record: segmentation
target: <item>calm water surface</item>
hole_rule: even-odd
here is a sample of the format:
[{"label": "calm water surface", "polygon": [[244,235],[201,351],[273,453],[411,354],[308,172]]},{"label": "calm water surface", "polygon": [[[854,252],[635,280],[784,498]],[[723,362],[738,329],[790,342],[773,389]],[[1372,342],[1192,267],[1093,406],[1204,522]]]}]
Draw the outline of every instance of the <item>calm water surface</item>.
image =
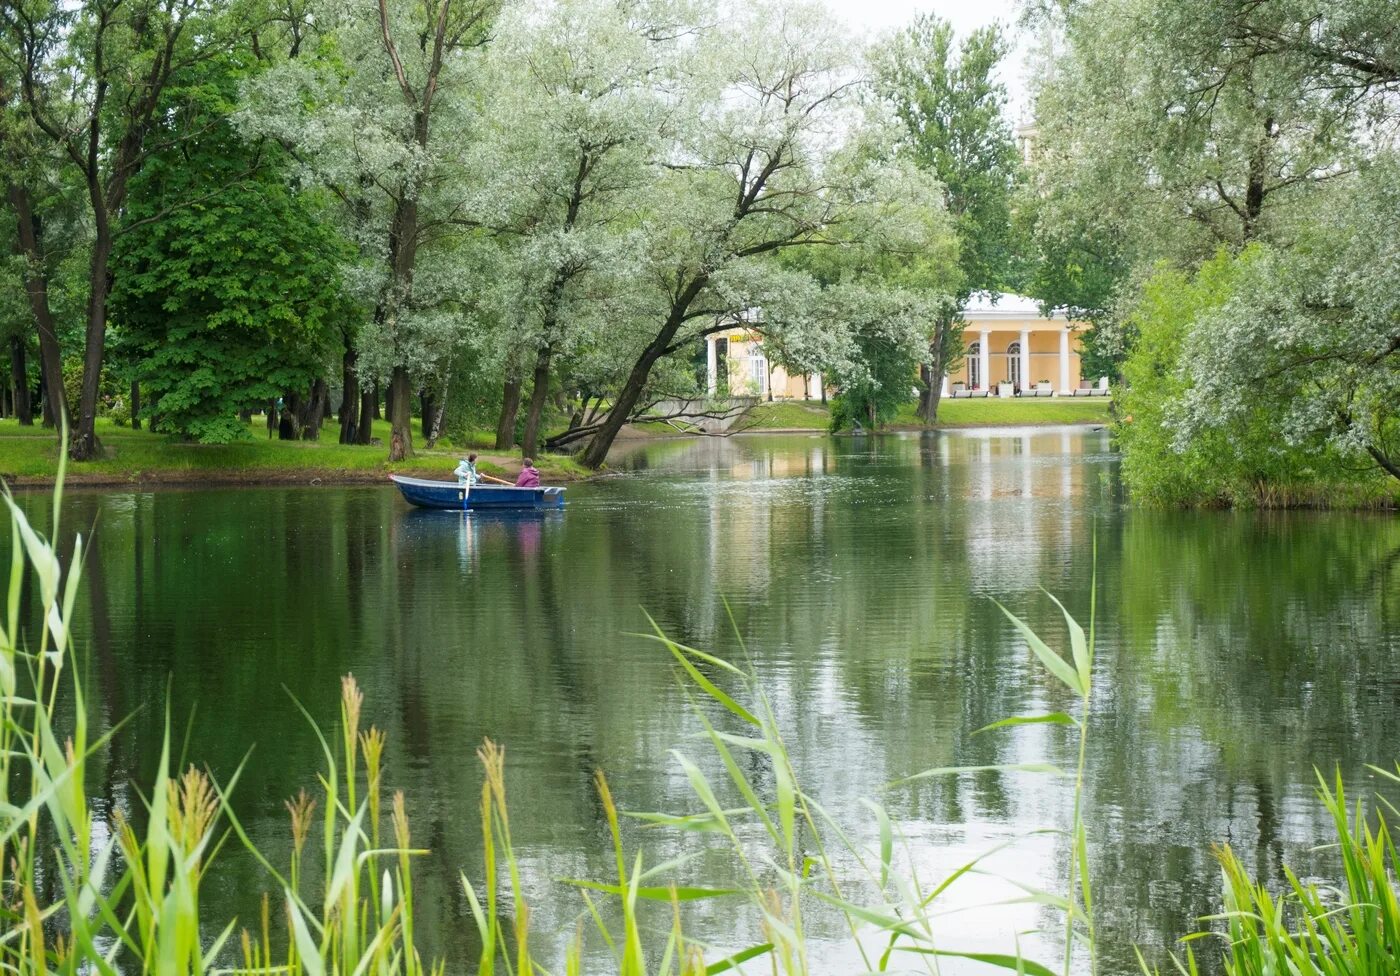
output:
[{"label": "calm water surface", "polygon": [[[1400,520],[1356,514],[1148,513],[1125,507],[1106,434],[1060,429],[845,438],[763,437],[646,443],[618,461],[625,474],[570,488],[567,511],[546,517],[467,516],[409,510],[391,488],[70,493],[66,528],[97,526],[87,574],[91,687],[108,721],[137,712],[92,783],[113,804],[139,804],[130,784],[150,782],[169,687],[177,729],[189,721],[189,755],[225,779],[251,749],[235,805],[257,841],[286,856],[285,798],[315,783],[319,750],[291,695],[329,727],[336,718],[339,675],[353,671],[367,691],[367,716],[390,734],[390,784],[406,789],[417,839],[434,853],[417,868],[427,944],[461,973],[472,949],[468,908],[455,876],[480,876],[476,747],[487,735],[506,746],[514,836],[524,860],[532,903],[532,940],[555,948],[574,931],[582,904],[559,877],[608,877],[609,842],[590,778],[601,767],[624,808],[684,812],[697,807],[669,750],[708,759],[663,648],[630,635],[647,627],[645,610],[675,639],[725,655],[740,655],[725,601],[784,723],[806,785],[866,840],[873,835],[858,797],[880,795],[905,838],[899,858],[928,882],[1005,839],[1066,822],[1070,801],[1064,785],[1035,775],[980,773],[882,792],[882,784],[932,766],[1073,759],[1067,730],[1048,726],[970,735],[998,718],[1071,704],[1034,666],[993,598],[1061,644],[1064,632],[1042,586],[1087,620],[1097,537],[1099,654],[1089,762],[1094,873],[1107,972],[1132,972],[1132,944],[1156,956],[1217,907],[1218,880],[1209,845],[1228,841],[1268,878],[1287,860],[1306,874],[1327,872],[1324,819],[1313,799],[1315,763],[1367,786],[1366,764],[1400,759]],[[1032,905],[949,914],[941,937],[951,949],[1006,950],[1017,933],[1056,923]],[[204,904],[211,917],[251,916],[268,881],[248,859],[229,855]],[[1024,840],[989,864],[1026,882],[1055,886],[1066,869],[1063,841],[1044,833]],[[758,939],[748,913],[720,903],[694,906],[694,933],[730,949]],[[657,860],[705,849],[704,840],[639,830],[628,839]],[[947,904],[966,909],[1009,894],[993,877],[961,881]],[[832,941],[815,953],[826,973],[857,973],[860,964]],[[701,856],[686,870],[689,883],[723,881],[724,863]],[[1059,936],[1022,935],[1022,944],[1053,959]],[[817,913],[818,935],[840,931]]]}]

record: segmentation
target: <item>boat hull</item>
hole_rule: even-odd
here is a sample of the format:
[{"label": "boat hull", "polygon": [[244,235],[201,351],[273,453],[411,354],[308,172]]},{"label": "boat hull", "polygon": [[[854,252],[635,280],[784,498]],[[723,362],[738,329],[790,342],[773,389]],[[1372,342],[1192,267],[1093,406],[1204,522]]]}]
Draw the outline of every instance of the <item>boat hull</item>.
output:
[{"label": "boat hull", "polygon": [[498,485],[477,484],[470,487],[453,483],[391,475],[391,480],[397,485],[406,501],[422,508],[450,510],[539,510],[561,508],[564,503],[564,488],[555,486],[527,488]]}]

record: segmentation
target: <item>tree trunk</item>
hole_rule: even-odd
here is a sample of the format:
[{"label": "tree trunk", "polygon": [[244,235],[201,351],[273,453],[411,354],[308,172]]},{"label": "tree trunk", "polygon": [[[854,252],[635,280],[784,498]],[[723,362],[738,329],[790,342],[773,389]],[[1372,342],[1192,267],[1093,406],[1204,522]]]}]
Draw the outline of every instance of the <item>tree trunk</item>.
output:
[{"label": "tree trunk", "polygon": [[[932,374],[929,365],[922,362],[919,366],[919,377],[923,387],[920,393],[917,414],[919,419],[927,423],[933,384]],[[932,352],[932,345],[929,351]]]},{"label": "tree trunk", "polygon": [[110,229],[105,212],[97,215],[89,274],[89,294],[86,313],[86,329],[81,392],[77,425],[70,442],[69,455],[75,461],[91,460],[99,456],[100,446],[94,430],[99,401],[101,374],[105,350],[107,302],[110,285],[109,262],[112,246]]},{"label": "tree trunk", "polygon": [[639,356],[618,396],[599,429],[592,437],[580,456],[580,462],[588,468],[596,469],[602,466],[617,435],[628,420],[646,386],[651,370],[657,361],[666,354],[671,343],[684,323],[691,304],[708,283],[708,276],[700,275],[693,279],[673,301],[665,323],[658,334]]},{"label": "tree trunk", "polygon": [[444,417],[446,404],[445,397],[437,401],[430,417],[425,438],[425,447],[430,450],[434,447],[442,432],[442,422]]},{"label": "tree trunk", "polygon": [[521,395],[522,383],[518,378],[508,377],[505,382],[502,406],[496,430],[495,448],[499,450],[512,448],[514,444],[514,434]]},{"label": "tree trunk", "polygon": [[343,359],[342,378],[342,400],[340,416],[339,444],[356,444],[357,439],[361,401],[358,378],[356,370],[357,354],[353,347],[347,342]]},{"label": "tree trunk", "polygon": [[130,386],[130,402],[131,420],[132,430],[141,430],[141,420],[140,415],[141,403],[139,382],[133,379]]},{"label": "tree trunk", "polygon": [[425,435],[425,445],[426,449],[432,449],[441,435],[452,375],[450,369],[444,377],[440,393],[434,400],[434,406],[430,413],[425,411],[426,430]]},{"label": "tree trunk", "polygon": [[1249,161],[1242,218],[1242,238],[1245,243],[1252,241],[1256,235],[1260,219],[1263,213],[1266,197],[1269,192],[1266,183],[1267,166],[1273,145],[1277,138],[1277,130],[1274,119],[1270,116],[1264,120],[1264,132],[1257,143]]},{"label": "tree trunk", "polygon": [[38,387],[38,396],[40,400],[42,409],[42,425],[47,428],[54,428],[58,425],[58,421],[54,414],[54,398],[48,394],[47,379],[41,370]]},{"label": "tree trunk", "polygon": [[377,390],[375,384],[367,385],[360,393],[359,425],[356,431],[355,443],[363,445],[369,445],[373,438],[373,426],[372,422],[377,404]]},{"label": "tree trunk", "polygon": [[407,369],[402,366],[395,366],[392,372],[389,392],[392,429],[389,448],[389,462],[401,461],[413,456],[411,421],[411,386]]},{"label": "tree trunk", "polygon": [[664,332],[645,349],[629,373],[627,380],[600,427],[590,440],[580,456],[580,463],[593,470],[602,466],[617,435],[629,418],[644,389],[653,365],[660,357],[675,330],[668,327],[669,332]]},{"label": "tree trunk", "polygon": [[951,335],[955,330],[960,335],[956,318],[941,314],[935,322],[934,335],[929,347],[931,363],[921,367],[921,376],[925,379],[926,388],[920,399],[919,415],[925,424],[931,425],[936,423],[942,388],[942,383],[948,361],[947,346]]},{"label": "tree trunk", "polygon": [[522,448],[526,454],[532,454],[537,450],[540,442],[540,431],[543,409],[547,400],[552,349],[546,344],[540,347],[533,375],[533,382],[522,443]]},{"label": "tree trunk", "polygon": [[283,396],[283,408],[278,419],[278,436],[280,440],[296,440],[300,438],[301,418],[303,403],[300,393],[288,392]]},{"label": "tree trunk", "polygon": [[328,411],[328,388],[324,378],[318,377],[313,384],[310,398],[304,409],[300,434],[302,440],[318,441],[321,426]]},{"label": "tree trunk", "polygon": [[585,393],[581,395],[577,407],[570,417],[567,429],[573,430],[581,426],[587,413],[589,404],[591,397]]},{"label": "tree trunk", "polygon": [[33,416],[28,394],[26,347],[23,340],[17,335],[11,337],[11,360],[13,383],[13,404],[14,412],[21,426],[33,426]]},{"label": "tree trunk", "polygon": [[373,404],[371,413],[373,420],[381,420],[385,417],[381,412],[381,403],[383,399],[378,381],[376,381],[373,386],[372,390]]},{"label": "tree trunk", "polygon": [[11,182],[8,186],[9,198],[17,216],[19,246],[26,260],[25,286],[38,331],[41,366],[41,379],[44,389],[45,426],[61,426],[63,418],[71,416],[71,410],[65,399],[62,375],[62,357],[48,296],[41,244],[41,225],[34,215],[28,189]]},{"label": "tree trunk", "polygon": [[926,395],[927,408],[924,415],[925,423],[932,425],[938,422],[938,412],[941,401],[943,380],[945,375],[946,352],[944,343],[940,342],[938,347],[934,352],[933,362],[930,368],[931,378]]},{"label": "tree trunk", "polygon": [[436,412],[436,400],[432,393],[425,389],[419,392],[421,416],[421,431],[425,442],[433,439],[432,429],[434,416]]}]

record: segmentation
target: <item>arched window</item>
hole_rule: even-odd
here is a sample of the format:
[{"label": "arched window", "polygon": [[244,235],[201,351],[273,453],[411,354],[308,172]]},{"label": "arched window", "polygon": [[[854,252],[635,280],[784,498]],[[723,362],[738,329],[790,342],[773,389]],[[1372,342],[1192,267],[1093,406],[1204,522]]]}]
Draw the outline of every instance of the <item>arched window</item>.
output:
[{"label": "arched window", "polygon": [[1021,345],[1019,341],[1014,341],[1007,348],[1008,366],[1008,380],[1014,387],[1021,388],[1025,385],[1021,376]]},{"label": "arched window", "polygon": [[969,347],[967,353],[969,384],[969,389],[980,389],[982,385],[980,373],[980,343],[974,341]]}]

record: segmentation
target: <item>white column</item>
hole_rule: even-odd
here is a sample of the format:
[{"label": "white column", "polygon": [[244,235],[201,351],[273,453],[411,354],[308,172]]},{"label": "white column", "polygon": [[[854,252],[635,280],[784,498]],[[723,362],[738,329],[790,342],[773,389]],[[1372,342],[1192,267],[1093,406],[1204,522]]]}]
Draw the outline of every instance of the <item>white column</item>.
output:
[{"label": "white column", "polygon": [[1059,388],[1062,395],[1070,394],[1069,363],[1069,333],[1066,329],[1060,333],[1059,352]]},{"label": "white column", "polygon": [[946,399],[949,395],[949,381],[946,374],[941,377],[941,391],[940,396]]},{"label": "white column", "polygon": [[1023,329],[1020,336],[1020,383],[1022,391],[1034,388],[1034,380],[1031,376],[1030,366],[1031,362],[1030,347],[1030,331]]},{"label": "white column", "polygon": [[990,331],[983,328],[980,332],[979,353],[979,374],[982,388],[990,390],[992,386],[990,372]]},{"label": "white column", "polygon": [[707,391],[710,396],[716,395],[717,381],[717,345],[716,336],[712,335],[706,337],[707,355]]}]

